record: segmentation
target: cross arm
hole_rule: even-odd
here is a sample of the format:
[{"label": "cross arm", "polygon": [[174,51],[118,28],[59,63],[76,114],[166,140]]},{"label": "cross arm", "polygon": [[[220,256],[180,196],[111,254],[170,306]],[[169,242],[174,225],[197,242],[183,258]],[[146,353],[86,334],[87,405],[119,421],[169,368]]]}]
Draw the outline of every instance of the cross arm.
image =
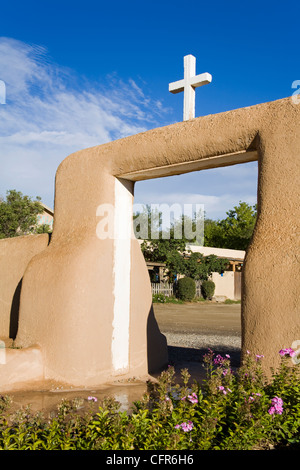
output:
[{"label": "cross arm", "polygon": [[210,83],[212,80],[212,75],[208,73],[203,73],[194,77],[190,80],[190,85],[194,87],[194,88]]},{"label": "cross arm", "polygon": [[177,81],[169,84],[169,91],[174,94],[184,91],[184,88],[185,82],[182,78],[182,80]]}]

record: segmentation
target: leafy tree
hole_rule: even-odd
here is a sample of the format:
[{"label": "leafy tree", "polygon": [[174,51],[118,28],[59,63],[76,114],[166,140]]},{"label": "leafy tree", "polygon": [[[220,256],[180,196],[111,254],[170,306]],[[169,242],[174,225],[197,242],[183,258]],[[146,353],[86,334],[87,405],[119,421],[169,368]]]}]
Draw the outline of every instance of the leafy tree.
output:
[{"label": "leafy tree", "polygon": [[6,200],[0,199],[0,239],[14,237],[35,232],[36,228],[38,214],[42,213],[44,209],[40,202],[41,198],[38,196],[34,202],[29,196],[23,196],[22,193],[15,190],[7,190]]},{"label": "leafy tree", "polygon": [[232,248],[237,249],[246,250],[251,240],[257,216],[257,210],[256,206],[251,206],[245,202],[240,202],[239,206],[235,206],[234,209],[227,212],[227,218],[221,222],[221,226],[224,230],[226,239],[226,248]]},{"label": "leafy tree", "polygon": [[142,243],[141,247],[145,260],[148,261],[165,263],[168,270],[168,275],[171,282],[173,281],[177,273],[183,273],[185,270],[185,261],[183,255],[185,252],[185,241],[178,239],[171,238],[169,239],[147,240]]},{"label": "leafy tree", "polygon": [[220,221],[218,221],[210,219],[205,219],[204,224],[204,246],[214,247],[219,248],[224,248],[224,233],[222,228],[219,224]]},{"label": "leafy tree", "polygon": [[221,273],[225,270],[229,263],[229,260],[219,258],[215,255],[204,256],[203,254],[197,252],[193,252],[185,260],[185,269],[184,274],[188,277],[190,277],[195,280],[207,280],[212,273],[215,272]]},{"label": "leafy tree", "polygon": [[155,210],[154,212],[148,204],[141,212],[134,214],[133,219],[135,234],[144,240],[141,247],[145,260],[148,261],[165,263],[168,270],[168,275],[170,282],[173,282],[178,273],[183,273],[185,269],[185,261],[183,256],[186,252],[186,245],[188,241],[184,236],[183,230],[180,231],[180,238],[178,238],[178,221],[174,221],[168,228],[162,229],[162,213]]},{"label": "leafy tree", "polygon": [[[228,260],[221,260],[214,256],[204,256],[200,253],[194,253],[186,249],[186,245],[192,241],[185,237],[184,224],[188,223],[191,228],[194,221],[189,220],[184,216],[172,223],[170,228],[165,232],[160,228],[158,229],[161,214],[153,214],[148,205],[144,214],[147,219],[140,218],[141,213],[134,216],[134,222],[139,219],[139,223],[148,224],[149,232],[148,230],[149,239],[143,241],[141,248],[146,261],[158,262],[165,263],[168,271],[169,282],[173,282],[178,274],[182,274],[195,280],[202,279],[207,279],[212,272],[222,272],[228,263]],[[157,225],[151,224],[155,226],[157,238],[151,238],[153,231],[150,230],[152,217]],[[181,233],[181,239],[175,236]]]},{"label": "leafy tree", "polygon": [[37,234],[48,233],[52,233],[52,229],[49,224],[41,224],[36,227],[34,231]]},{"label": "leafy tree", "polygon": [[205,221],[204,240],[204,245],[209,246],[241,250],[246,250],[250,242],[256,221],[257,215],[257,210],[256,205],[251,206],[245,202],[240,201],[239,205],[234,207],[234,208],[226,213],[227,217],[223,220],[215,221],[209,219]]},{"label": "leafy tree", "polygon": [[[191,217],[185,214],[180,214],[177,218],[174,216],[172,222],[171,220],[172,205],[170,208],[170,214],[159,212],[157,208],[153,209],[150,205],[147,205],[142,207],[142,211],[136,212],[133,216],[133,224],[136,237],[143,240],[172,239],[181,240],[181,245],[184,246],[188,243],[202,245],[203,243],[203,225],[204,217],[200,210]],[[171,218],[165,222],[164,226],[169,225],[163,229],[163,216]]]}]

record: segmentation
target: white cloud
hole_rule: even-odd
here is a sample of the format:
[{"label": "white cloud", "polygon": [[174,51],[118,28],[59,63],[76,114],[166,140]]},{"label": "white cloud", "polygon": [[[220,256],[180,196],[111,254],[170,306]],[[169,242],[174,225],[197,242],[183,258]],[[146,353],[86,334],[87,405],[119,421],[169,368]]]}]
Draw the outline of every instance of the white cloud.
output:
[{"label": "white cloud", "polygon": [[[53,63],[46,50],[40,46],[27,44],[13,39],[0,37],[0,80],[4,80],[6,87],[6,104],[0,105],[0,195],[4,196],[7,189],[16,189],[33,197],[39,195],[48,206],[53,206],[55,172],[61,161],[74,151],[97,145],[163,125],[168,111],[157,98],[153,99],[146,95],[137,81],[132,78],[125,81],[114,74],[105,76],[102,83],[92,83],[84,77],[79,77],[71,70]],[[223,218],[228,210],[241,201],[245,201],[252,205],[256,203],[257,173],[257,163],[249,163],[166,178],[136,183],[136,202],[141,204],[182,203],[204,204],[206,215],[212,218]]]},{"label": "white cloud", "polygon": [[203,204],[206,217],[216,219],[221,219],[225,217],[227,212],[242,201],[246,202],[251,205],[257,204],[257,162],[237,165],[190,173],[188,174],[138,182],[135,187],[135,203],[146,204]]},{"label": "white cloud", "polygon": [[240,198],[239,195],[226,193],[218,195],[211,195],[195,193],[189,193],[184,191],[182,192],[163,194],[155,193],[145,193],[141,192],[137,198],[135,203],[138,208],[138,204],[145,205],[157,204],[161,205],[165,204],[172,206],[173,204],[182,206],[182,213],[184,213],[184,204],[191,205],[193,213],[195,210],[197,205],[203,205],[206,216],[207,217],[215,219],[220,219],[225,217],[227,211],[238,205],[240,200],[252,205],[256,204],[256,197],[252,194],[243,194]]},{"label": "white cloud", "polygon": [[52,63],[45,49],[39,46],[31,45],[9,38],[0,38],[0,79],[4,81],[6,86],[6,104],[0,106],[0,163],[1,167],[0,180],[0,194],[4,195],[7,189],[16,189],[34,197],[39,194],[46,204],[52,206],[55,172],[60,162],[71,153],[77,150],[97,145],[143,131],[156,126],[156,119],[163,114],[161,103],[153,101],[144,95],[143,91],[132,78],[125,82],[114,76],[110,81],[111,85],[93,84],[80,77],[74,77],[74,72]]}]

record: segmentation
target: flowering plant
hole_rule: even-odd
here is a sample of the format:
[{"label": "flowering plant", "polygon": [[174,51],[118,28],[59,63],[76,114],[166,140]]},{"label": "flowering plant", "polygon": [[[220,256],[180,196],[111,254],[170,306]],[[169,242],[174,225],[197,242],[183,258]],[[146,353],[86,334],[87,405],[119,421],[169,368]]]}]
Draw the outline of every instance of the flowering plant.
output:
[{"label": "flowering plant", "polygon": [[269,408],[268,413],[271,415],[275,413],[276,414],[282,414],[283,412],[283,400],[277,396],[272,399],[272,406]]},{"label": "flowering plant", "polygon": [[54,450],[58,449],[139,450],[187,450],[237,450],[283,448],[294,448],[300,450],[300,393],[299,368],[291,366],[294,351],[287,348],[279,350],[280,364],[277,370],[273,370],[271,378],[265,376],[263,366],[263,355],[247,353],[237,370],[233,370],[230,355],[215,354],[211,349],[204,357],[202,362],[206,370],[206,378],[200,383],[195,382],[191,385],[191,377],[187,369],[181,370],[180,384],[175,381],[175,369],[171,366],[161,374],[156,383],[149,382],[147,393],[138,401],[134,403],[131,412],[119,411],[120,404],[110,397],[100,400],[93,396],[86,397],[87,413],[83,414],[82,401],[62,402],[55,417],[43,419],[40,415],[33,415],[26,409],[7,415],[10,399],[0,396],[0,449],[25,449]]}]

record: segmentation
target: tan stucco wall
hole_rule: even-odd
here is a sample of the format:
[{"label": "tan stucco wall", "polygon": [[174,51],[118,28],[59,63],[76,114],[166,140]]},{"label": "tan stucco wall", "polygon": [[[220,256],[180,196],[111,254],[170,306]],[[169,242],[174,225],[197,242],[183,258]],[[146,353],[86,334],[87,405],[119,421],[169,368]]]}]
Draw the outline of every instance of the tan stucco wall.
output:
[{"label": "tan stucco wall", "polygon": [[42,251],[47,247],[49,240],[49,234],[42,234],[40,235],[33,235],[23,236],[0,240],[0,338],[8,338],[13,336],[17,328],[17,321],[21,282],[25,271],[29,262],[34,256]]},{"label": "tan stucco wall", "polygon": [[44,382],[44,368],[42,352],[40,348],[34,346],[26,349],[19,349],[7,348],[1,351],[2,355],[0,363],[0,387],[1,393],[9,392],[14,390],[23,389],[21,390],[27,389],[31,390],[33,386],[41,386]]},{"label": "tan stucco wall", "polygon": [[[136,240],[131,243],[131,266],[122,266],[122,259],[116,259],[114,239],[101,240],[96,236],[97,208],[100,204],[109,203],[117,206],[116,177],[134,181],[255,160],[259,160],[258,193],[258,218],[252,243],[246,255],[242,305],[243,349],[265,355],[265,367],[277,365],[279,348],[290,346],[293,340],[300,339],[299,304],[299,213],[300,138],[299,134],[300,108],[288,98],[279,101],[207,116],[161,128],[107,144],[77,152],[65,159],[59,167],[56,175],[55,214],[54,232],[49,247],[32,260],[23,279],[17,345],[25,347],[38,344],[43,352],[46,376],[58,378],[77,384],[99,383],[118,375],[126,376],[147,373],[149,357],[155,357],[155,367],[162,367],[166,362],[166,343],[154,324],[150,331],[147,326],[152,322],[149,278]],[[130,272],[130,289],[129,362],[126,371],[113,371],[111,349],[116,300],[114,289],[116,270],[124,269]]]},{"label": "tan stucco wall", "polygon": [[234,289],[234,272],[232,271],[225,271],[222,276],[218,273],[216,272],[212,273],[211,278],[211,279],[215,284],[215,289],[214,296],[224,296],[228,298],[229,299],[235,300]]}]

